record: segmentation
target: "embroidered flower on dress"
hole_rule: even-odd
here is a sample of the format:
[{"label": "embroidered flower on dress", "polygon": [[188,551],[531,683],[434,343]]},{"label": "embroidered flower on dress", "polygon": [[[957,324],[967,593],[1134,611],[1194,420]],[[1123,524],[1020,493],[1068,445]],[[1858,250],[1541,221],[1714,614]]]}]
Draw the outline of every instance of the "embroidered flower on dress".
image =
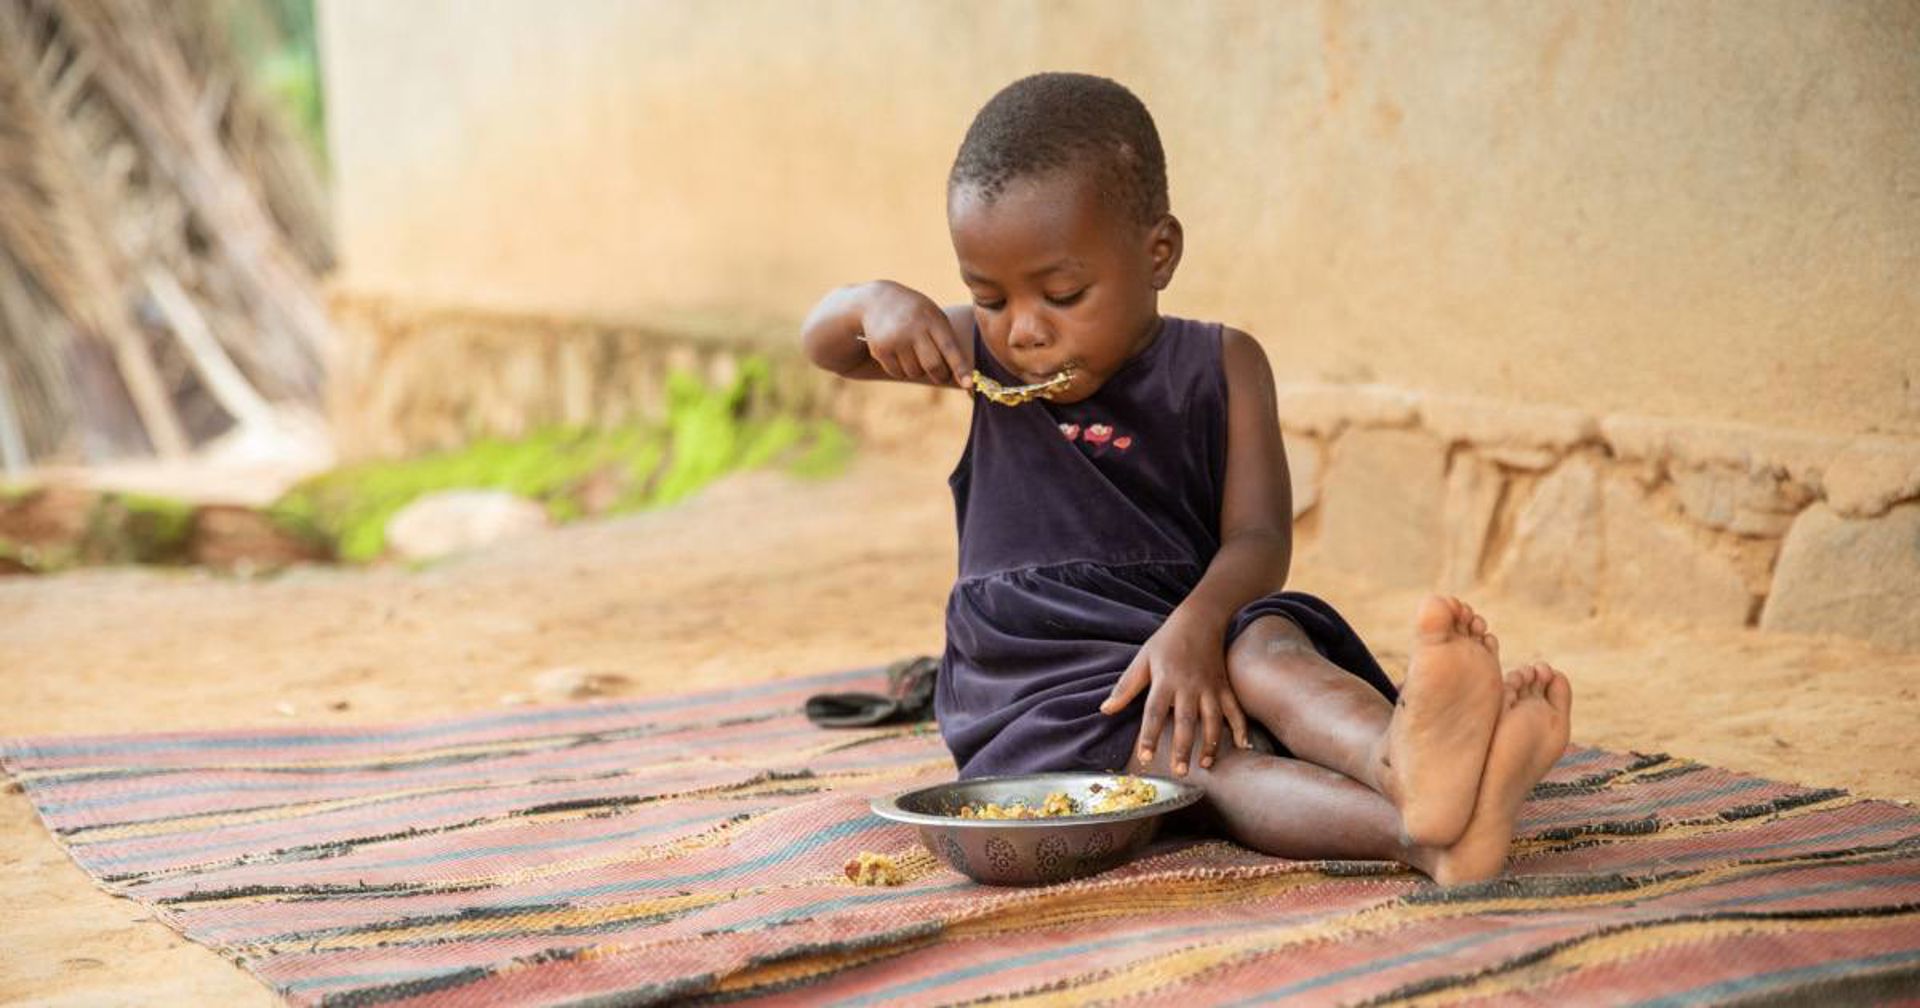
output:
[{"label": "embroidered flower on dress", "polygon": [[1084,437],[1087,442],[1096,445],[1106,445],[1113,435],[1113,429],[1110,425],[1102,424],[1093,424],[1086,428]]},{"label": "embroidered flower on dress", "polygon": [[1133,442],[1132,436],[1120,436],[1112,440],[1112,447],[1117,450],[1124,452],[1129,448]]},{"label": "embroidered flower on dress", "polygon": [[1079,437],[1081,430],[1080,426],[1076,424],[1066,423],[1062,423],[1058,425],[1060,431],[1065,438],[1070,441],[1074,441]]}]

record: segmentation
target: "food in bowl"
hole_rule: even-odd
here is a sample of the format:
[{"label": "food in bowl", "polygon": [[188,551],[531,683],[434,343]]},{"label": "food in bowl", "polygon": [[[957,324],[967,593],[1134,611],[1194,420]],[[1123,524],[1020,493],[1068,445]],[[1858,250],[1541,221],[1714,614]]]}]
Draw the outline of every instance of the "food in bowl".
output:
[{"label": "food in bowl", "polygon": [[1158,798],[1158,788],[1153,784],[1137,776],[1120,776],[1111,787],[1104,787],[1097,782],[1088,788],[1100,796],[1090,804],[1087,811],[1093,814],[1106,814],[1149,805]]},{"label": "food in bowl", "polygon": [[1020,801],[1004,805],[996,802],[969,803],[960,807],[958,814],[960,818],[975,819],[1006,820],[1062,817],[1079,814],[1079,804],[1064,792],[1052,792],[1047,795],[1039,809]]},{"label": "food in bowl", "polygon": [[1003,805],[996,802],[967,803],[959,808],[958,816],[965,819],[1008,820],[1054,818],[1086,814],[1105,814],[1148,805],[1156,799],[1158,791],[1154,784],[1132,776],[1120,776],[1109,787],[1096,782],[1087,788],[1095,797],[1084,804],[1062,791],[1049,792],[1038,808],[1018,801]]},{"label": "food in bowl", "polygon": [[[943,863],[974,881],[995,885],[1043,885],[1097,874],[1127,862],[1148,844],[1167,815],[1202,799],[1203,791],[1193,782],[1146,776],[1131,784],[1121,775],[1091,772],[1057,772],[956,780],[871,799],[876,815],[916,828],[923,846]],[[976,814],[990,805],[1023,807],[1031,818],[968,818],[961,811],[972,805]],[[1059,815],[1041,815],[1056,792],[1081,811]]]}]

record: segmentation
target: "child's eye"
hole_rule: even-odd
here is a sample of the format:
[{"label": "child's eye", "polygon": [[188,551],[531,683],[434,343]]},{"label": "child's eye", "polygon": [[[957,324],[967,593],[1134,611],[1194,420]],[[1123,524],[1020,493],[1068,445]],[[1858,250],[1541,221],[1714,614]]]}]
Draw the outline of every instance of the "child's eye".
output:
[{"label": "child's eye", "polygon": [[996,301],[987,301],[975,298],[974,303],[975,307],[988,312],[996,312],[1003,308],[1005,304],[1004,300]]},{"label": "child's eye", "polygon": [[1081,300],[1086,292],[1084,288],[1071,294],[1059,296],[1047,295],[1048,302],[1056,306],[1064,307],[1073,305]]}]

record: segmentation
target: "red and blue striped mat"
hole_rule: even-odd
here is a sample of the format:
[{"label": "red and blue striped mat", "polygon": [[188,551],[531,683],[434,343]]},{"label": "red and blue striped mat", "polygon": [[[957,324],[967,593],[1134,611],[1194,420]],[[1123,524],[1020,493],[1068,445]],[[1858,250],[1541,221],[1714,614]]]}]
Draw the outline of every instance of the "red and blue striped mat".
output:
[{"label": "red and blue striped mat", "polygon": [[[502,713],[396,726],[8,740],[0,760],[77,863],[106,890],[143,903],[184,934],[238,962],[296,1005],[628,1005],[733,1001],[899,1005],[995,1000],[1072,1005],[1126,998],[1182,1004],[1799,1003],[1909,997],[1920,987],[1920,816],[1896,804],[1756,778],[1662,756],[1572,749],[1526,807],[1506,878],[1445,889],[1393,864],[1281,861],[1214,840],[1164,839],[1133,863],[1092,879],[1024,891],[977,886],[926,855],[911,830],[870,816],[869,797],[952,777],[952,766],[930,726],[824,731],[798,713],[810,693],[879,686],[871,669],[685,696]],[[841,869],[860,850],[899,856],[907,882],[887,889],[852,885]]]}]

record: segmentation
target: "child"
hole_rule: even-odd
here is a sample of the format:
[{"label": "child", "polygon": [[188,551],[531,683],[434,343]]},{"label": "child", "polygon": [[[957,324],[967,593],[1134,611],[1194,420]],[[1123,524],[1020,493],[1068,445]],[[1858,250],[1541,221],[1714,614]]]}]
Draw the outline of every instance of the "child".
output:
[{"label": "child", "polygon": [[969,443],[950,479],[959,523],[960,576],[950,596],[935,713],[963,777],[1045,771],[1122,769],[1194,777],[1218,826],[1240,843],[1287,858],[1398,859],[1447,884],[1500,874],[1520,803],[1565,749],[1571,692],[1563,675],[1542,663],[1500,674],[1497,644],[1484,619],[1455,598],[1430,596],[1417,611],[1409,671],[1398,692],[1345,621],[1319,598],[1283,590],[1291,555],[1291,497],[1269,366],[1261,346],[1243,331],[1159,315],[1157,301],[1182,257],[1183,227],[1169,212],[1163,152],[1148,110],[1120,84],[1089,75],[1052,73],[1020,79],[989,100],[966,134],[948,180],[948,225],[972,305],[941,308],[923,294],[885,280],[830,292],[804,322],[803,345],[816,365],[841,376],[973,388],[973,371],[1005,387],[1056,381],[1045,397],[1010,407],[975,398]]}]

